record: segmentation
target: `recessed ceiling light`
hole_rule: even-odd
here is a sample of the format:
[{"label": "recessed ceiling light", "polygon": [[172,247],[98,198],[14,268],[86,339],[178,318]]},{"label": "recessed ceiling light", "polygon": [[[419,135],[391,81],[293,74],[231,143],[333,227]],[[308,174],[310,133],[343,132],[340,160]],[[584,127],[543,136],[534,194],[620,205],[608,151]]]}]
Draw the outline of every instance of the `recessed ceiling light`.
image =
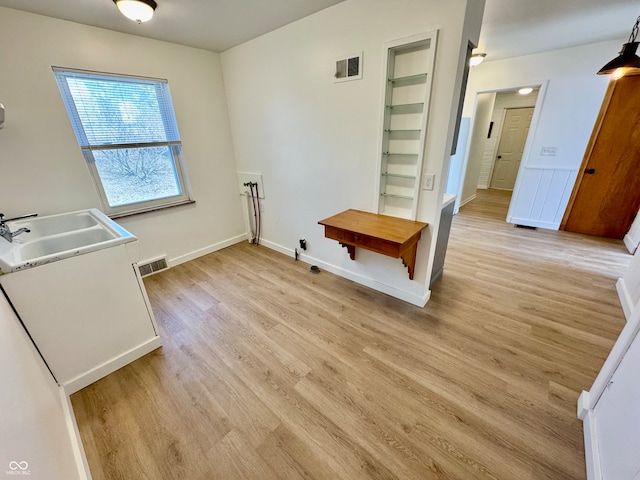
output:
[{"label": "recessed ceiling light", "polygon": [[533,88],[529,87],[523,87],[518,90],[518,93],[521,95],[527,95],[533,92]]}]

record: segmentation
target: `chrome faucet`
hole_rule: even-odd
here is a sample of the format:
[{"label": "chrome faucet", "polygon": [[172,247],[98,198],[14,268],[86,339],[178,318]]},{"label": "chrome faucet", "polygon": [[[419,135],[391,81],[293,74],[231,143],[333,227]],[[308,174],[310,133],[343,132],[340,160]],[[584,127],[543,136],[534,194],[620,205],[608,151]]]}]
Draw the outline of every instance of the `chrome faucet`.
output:
[{"label": "chrome faucet", "polygon": [[10,229],[6,222],[8,222],[37,216],[37,213],[29,214],[16,217],[8,219],[4,219],[4,214],[0,213],[0,235],[6,240],[11,243],[13,240],[13,238],[21,234],[30,232],[30,230],[26,228],[21,228],[12,233]]}]

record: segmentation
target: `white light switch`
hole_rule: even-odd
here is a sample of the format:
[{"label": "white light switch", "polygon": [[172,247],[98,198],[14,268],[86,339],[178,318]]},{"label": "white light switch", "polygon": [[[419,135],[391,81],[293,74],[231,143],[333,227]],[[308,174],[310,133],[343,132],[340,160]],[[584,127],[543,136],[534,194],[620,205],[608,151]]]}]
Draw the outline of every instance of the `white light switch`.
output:
[{"label": "white light switch", "polygon": [[435,174],[424,173],[423,177],[422,188],[424,190],[433,190],[434,188]]}]

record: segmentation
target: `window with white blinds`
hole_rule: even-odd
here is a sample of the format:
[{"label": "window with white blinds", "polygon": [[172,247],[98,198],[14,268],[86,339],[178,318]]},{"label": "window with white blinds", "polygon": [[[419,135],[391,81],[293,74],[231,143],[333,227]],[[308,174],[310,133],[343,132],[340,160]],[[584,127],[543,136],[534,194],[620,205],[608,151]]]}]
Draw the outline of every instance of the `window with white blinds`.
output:
[{"label": "window with white blinds", "polygon": [[186,174],[181,156],[181,144],[167,80],[124,76],[53,67],[53,71],[74,132],[97,187],[105,212],[114,217],[192,201],[184,182]]}]

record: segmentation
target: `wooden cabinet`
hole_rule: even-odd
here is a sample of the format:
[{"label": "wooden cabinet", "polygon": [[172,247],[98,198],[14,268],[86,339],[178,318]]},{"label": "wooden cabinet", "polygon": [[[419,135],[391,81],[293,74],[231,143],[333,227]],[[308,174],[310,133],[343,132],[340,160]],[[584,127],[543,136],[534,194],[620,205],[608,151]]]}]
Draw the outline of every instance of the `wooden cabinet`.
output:
[{"label": "wooden cabinet", "polygon": [[318,222],[325,227],[325,237],[336,240],[347,249],[351,260],[355,260],[355,251],[356,247],[362,248],[396,258],[401,258],[409,273],[409,278],[413,280],[417,247],[422,230],[429,225],[425,223],[402,219],[351,209]]},{"label": "wooden cabinet", "polygon": [[416,219],[417,204],[425,139],[437,35],[436,31],[421,36],[403,40],[387,45],[387,56],[386,83],[382,132],[379,213],[410,219]]}]

